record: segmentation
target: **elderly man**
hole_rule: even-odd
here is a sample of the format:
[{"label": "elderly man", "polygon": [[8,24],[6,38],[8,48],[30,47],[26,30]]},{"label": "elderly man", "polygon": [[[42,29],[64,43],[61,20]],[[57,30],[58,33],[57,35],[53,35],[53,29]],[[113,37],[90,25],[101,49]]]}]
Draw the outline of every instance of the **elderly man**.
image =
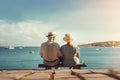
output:
[{"label": "elderly man", "polygon": [[59,59],[62,55],[60,51],[60,47],[58,43],[54,42],[55,38],[55,34],[54,34],[51,32],[50,31],[46,37],[48,38],[48,41],[45,42],[41,44],[40,50],[40,54],[43,59],[43,63],[47,66],[49,66],[51,69],[51,66],[55,66],[55,69],[58,69]]}]

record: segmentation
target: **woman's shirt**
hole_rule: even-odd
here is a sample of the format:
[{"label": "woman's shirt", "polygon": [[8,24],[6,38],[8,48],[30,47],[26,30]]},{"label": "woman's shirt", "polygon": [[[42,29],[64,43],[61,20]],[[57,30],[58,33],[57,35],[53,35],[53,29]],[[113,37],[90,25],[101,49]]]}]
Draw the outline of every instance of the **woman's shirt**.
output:
[{"label": "woman's shirt", "polygon": [[74,56],[79,50],[74,46],[63,45],[61,48],[61,52],[63,55],[63,65],[68,66],[74,66],[76,64],[74,60]]}]

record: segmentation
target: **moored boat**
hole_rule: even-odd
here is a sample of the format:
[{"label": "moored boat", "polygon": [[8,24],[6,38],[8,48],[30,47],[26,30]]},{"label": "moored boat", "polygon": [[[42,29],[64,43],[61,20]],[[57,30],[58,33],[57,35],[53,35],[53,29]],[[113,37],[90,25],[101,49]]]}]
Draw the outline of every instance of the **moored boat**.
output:
[{"label": "moored boat", "polygon": [[15,49],[15,47],[13,46],[6,46],[3,48],[8,49]]}]

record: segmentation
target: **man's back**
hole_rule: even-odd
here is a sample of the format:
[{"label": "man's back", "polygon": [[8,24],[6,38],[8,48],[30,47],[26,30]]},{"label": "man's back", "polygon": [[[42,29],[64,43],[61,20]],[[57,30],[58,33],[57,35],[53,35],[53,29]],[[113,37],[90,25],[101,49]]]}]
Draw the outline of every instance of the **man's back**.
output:
[{"label": "man's back", "polygon": [[58,59],[59,56],[61,56],[61,54],[59,50],[60,48],[58,44],[54,42],[46,41],[48,42],[43,43],[41,46],[41,55],[45,60],[52,61],[56,59]]},{"label": "man's back", "polygon": [[54,42],[55,38],[55,35],[51,32],[50,31],[46,37],[48,38],[48,41],[42,44],[41,45],[40,54],[42,58],[43,56],[43,63],[48,66],[56,66],[57,69],[57,65],[59,64],[59,57],[62,56],[60,51],[60,47],[59,47],[58,43],[56,43]]}]

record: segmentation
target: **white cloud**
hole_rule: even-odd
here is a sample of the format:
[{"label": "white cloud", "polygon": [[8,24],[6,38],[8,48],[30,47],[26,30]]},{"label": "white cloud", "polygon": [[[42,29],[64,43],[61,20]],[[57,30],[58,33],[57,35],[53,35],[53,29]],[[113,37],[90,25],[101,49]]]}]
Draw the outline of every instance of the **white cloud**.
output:
[{"label": "white cloud", "polygon": [[[45,19],[41,20],[31,20],[18,22],[14,23],[10,23],[6,21],[2,20],[0,20],[0,43],[1,45],[6,44],[12,44],[14,43],[16,45],[38,45],[46,40],[45,35],[50,31],[51,31],[55,32],[58,36],[56,41],[57,41],[61,44],[65,43],[64,42],[62,39],[65,33],[70,33],[73,35],[75,44],[93,42],[99,41],[116,40],[120,40],[120,26],[119,28],[120,24],[120,1],[118,0],[92,0],[79,7],[77,4],[78,9],[73,10],[70,12],[65,12],[55,13],[51,16],[50,14],[49,19],[47,17],[47,23],[45,23],[41,22]],[[48,23],[51,22],[53,23]]]},{"label": "white cloud", "polygon": [[67,31],[71,33],[75,36],[75,39],[76,43],[80,43],[93,42],[99,41],[116,40],[120,40],[120,30],[119,32],[120,28],[120,0],[91,0],[91,1],[82,6],[82,10],[81,8],[81,4],[79,8],[74,11],[69,13],[63,16],[66,16],[63,18],[62,16],[61,21],[62,23],[63,21],[64,25],[62,24],[64,27],[62,31],[61,29],[61,32],[66,31],[67,33]]},{"label": "white cloud", "polygon": [[40,45],[41,42],[45,41],[45,36],[48,32],[53,30],[54,28],[58,27],[58,25],[53,23],[43,23],[40,21],[34,21],[32,20],[19,22],[13,23],[8,23],[7,21],[1,20],[0,21],[0,42],[1,40],[0,45],[7,45],[5,44],[12,45],[29,45],[27,46],[32,45]]}]

